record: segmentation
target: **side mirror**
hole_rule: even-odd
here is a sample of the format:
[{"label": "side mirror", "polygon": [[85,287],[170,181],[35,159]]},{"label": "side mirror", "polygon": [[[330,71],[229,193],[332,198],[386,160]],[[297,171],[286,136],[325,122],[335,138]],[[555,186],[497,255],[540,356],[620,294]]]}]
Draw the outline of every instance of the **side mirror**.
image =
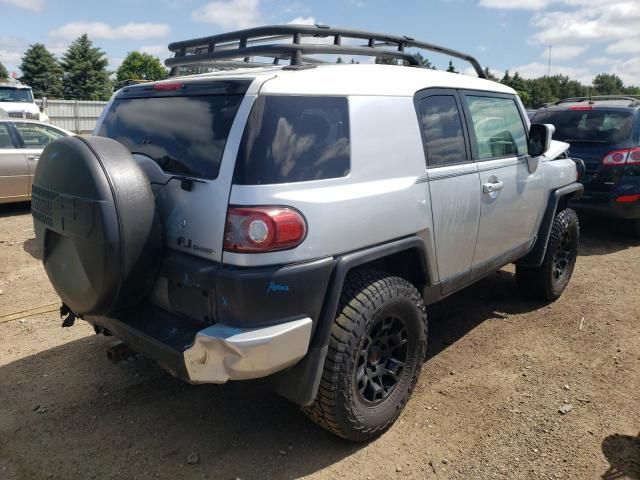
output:
[{"label": "side mirror", "polygon": [[530,128],[528,144],[528,156],[537,157],[543,155],[549,148],[551,144],[552,136],[555,130],[554,126],[550,124],[531,124]]},{"label": "side mirror", "polygon": [[552,137],[555,130],[554,126],[550,124],[531,124],[530,128],[528,144],[528,156],[527,160],[529,173],[532,174],[537,170],[541,156],[550,148]]}]

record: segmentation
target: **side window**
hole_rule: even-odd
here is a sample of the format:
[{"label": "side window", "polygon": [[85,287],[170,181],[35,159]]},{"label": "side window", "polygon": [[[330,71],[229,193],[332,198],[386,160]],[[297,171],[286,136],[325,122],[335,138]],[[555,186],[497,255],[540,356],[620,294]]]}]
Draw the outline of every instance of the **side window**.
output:
[{"label": "side window", "polygon": [[22,123],[16,123],[15,126],[23,140],[25,148],[43,148],[53,141],[66,135],[57,130],[40,124]]},{"label": "side window", "polygon": [[0,149],[11,149],[15,148],[11,138],[9,130],[7,125],[0,125]]},{"label": "side window", "polygon": [[429,167],[434,167],[465,162],[467,157],[460,113],[454,96],[448,95],[435,95],[426,98],[420,102],[419,108],[422,126],[426,142],[428,161]]},{"label": "side window", "polygon": [[234,183],[244,185],[276,184],[335,178],[347,176],[350,169],[350,141],[348,103],[345,97],[264,96],[257,99],[254,105],[242,138],[234,175]]},{"label": "side window", "polygon": [[477,143],[478,159],[483,160],[511,156],[523,155],[527,153],[527,144],[525,127],[514,99],[466,95],[465,100],[470,113]]}]

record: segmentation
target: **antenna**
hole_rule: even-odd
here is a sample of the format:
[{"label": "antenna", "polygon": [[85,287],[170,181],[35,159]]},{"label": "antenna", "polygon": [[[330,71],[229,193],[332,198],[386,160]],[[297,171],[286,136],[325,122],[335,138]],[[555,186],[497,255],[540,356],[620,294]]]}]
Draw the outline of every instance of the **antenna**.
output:
[{"label": "antenna", "polygon": [[552,45],[549,45],[548,65],[548,71],[547,76],[550,76],[551,66],[551,57]]}]

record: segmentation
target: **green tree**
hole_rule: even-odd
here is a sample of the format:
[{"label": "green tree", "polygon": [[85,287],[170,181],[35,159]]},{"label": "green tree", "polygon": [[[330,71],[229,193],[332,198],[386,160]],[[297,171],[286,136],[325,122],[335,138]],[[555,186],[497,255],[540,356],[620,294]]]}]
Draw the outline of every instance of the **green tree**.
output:
[{"label": "green tree", "polygon": [[9,76],[8,72],[5,66],[0,62],[0,79],[7,79]]},{"label": "green tree", "polygon": [[107,100],[111,96],[112,88],[107,69],[108,61],[103,51],[99,48],[94,47],[86,33],[72,42],[63,56],[61,64],[64,71],[63,82],[63,93],[65,99],[91,100]]},{"label": "green tree", "polygon": [[613,95],[623,93],[624,85],[621,79],[615,74],[611,74],[601,73],[596,76],[593,81],[593,86],[596,91],[598,95]]},{"label": "green tree", "polygon": [[62,97],[63,91],[62,81],[63,73],[62,69],[58,62],[52,53],[47,50],[44,44],[40,43],[36,43],[28,47],[21,60],[20,69],[22,73],[21,81],[31,87],[35,97],[43,97],[58,98]]},{"label": "green tree", "polygon": [[393,65],[397,65],[399,64],[397,59],[393,58],[381,57],[376,57],[375,62],[376,64]]},{"label": "green tree", "polygon": [[489,80],[497,82],[499,81],[498,77],[488,68],[490,67],[485,67],[484,70],[485,77]]},{"label": "green tree", "polygon": [[342,57],[339,56],[336,61],[337,64],[341,64],[345,62],[343,60]]},{"label": "green tree", "polygon": [[430,61],[419,52],[418,52],[414,54],[414,57],[418,63],[422,68],[432,69],[435,70],[436,68]]},{"label": "green tree", "polygon": [[450,59],[448,67],[446,70],[447,72],[452,73],[459,73],[455,68],[452,62]]},{"label": "green tree", "polygon": [[508,86],[511,86],[511,78],[509,70],[506,70],[500,82],[501,83]]},{"label": "green tree", "polygon": [[116,75],[116,81],[121,82],[129,80],[146,80],[151,81],[160,80],[166,78],[168,74],[167,70],[162,64],[158,58],[147,53],[133,51],[128,53],[123,62],[117,70]]}]

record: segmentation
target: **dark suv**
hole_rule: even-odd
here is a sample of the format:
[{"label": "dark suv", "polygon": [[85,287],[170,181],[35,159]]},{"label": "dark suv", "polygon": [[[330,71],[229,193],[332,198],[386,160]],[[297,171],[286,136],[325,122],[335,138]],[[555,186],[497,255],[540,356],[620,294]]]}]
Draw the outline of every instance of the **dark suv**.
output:
[{"label": "dark suv", "polygon": [[636,235],[640,235],[640,97],[630,96],[595,96],[564,99],[539,110],[532,119],[532,123],[553,124],[556,128],[553,138],[570,143],[570,156],[583,159],[586,169],[582,179],[585,189],[584,196],[574,205],[582,209],[633,221]]}]

